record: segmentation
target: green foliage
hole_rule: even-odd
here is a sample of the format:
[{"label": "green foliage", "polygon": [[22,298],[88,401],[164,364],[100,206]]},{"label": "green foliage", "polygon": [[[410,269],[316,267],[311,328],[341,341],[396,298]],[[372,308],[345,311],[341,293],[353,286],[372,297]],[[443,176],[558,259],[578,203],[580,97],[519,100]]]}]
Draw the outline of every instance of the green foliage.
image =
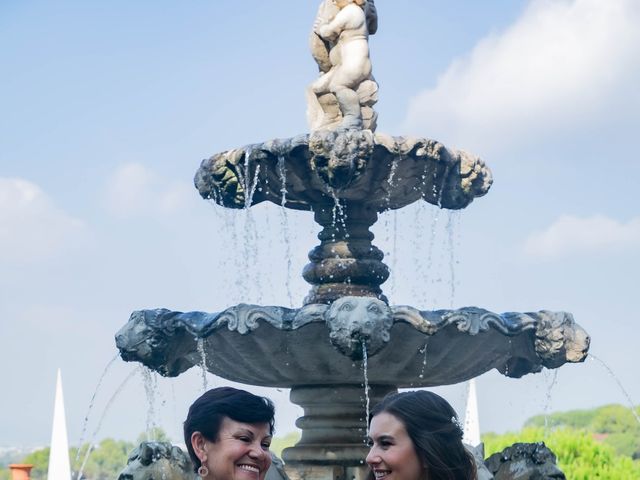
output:
[{"label": "green foliage", "polygon": [[11,476],[8,466],[6,467],[4,467],[0,468],[0,480],[9,480]]},{"label": "green foliage", "polygon": [[293,431],[282,437],[277,437],[273,438],[270,449],[274,453],[280,458],[283,450],[288,447],[294,446],[300,438],[300,431]]},{"label": "green foliage", "polygon": [[93,480],[112,480],[117,477],[119,472],[123,469],[127,462],[128,456],[135,446],[132,442],[118,441],[111,439],[104,439],[99,445],[91,454],[83,472],[85,478]]},{"label": "green foliage", "polygon": [[[105,439],[92,449],[83,471],[83,477],[87,480],[114,480],[126,465],[129,453],[140,443],[147,440],[147,434],[143,433],[139,437],[137,443],[109,439]],[[32,480],[46,480],[49,457],[49,447],[33,452],[20,460],[20,463],[26,463],[35,465],[31,475]],[[78,448],[71,448],[69,452],[73,479],[77,476],[78,471],[81,467],[90,444],[83,444],[78,453]],[[159,428],[154,428],[148,435],[154,441],[170,441],[165,432]],[[8,480],[10,476],[9,472],[4,476],[4,470],[0,470],[0,480]]]},{"label": "green foliage", "polygon": [[162,442],[167,442],[171,443],[171,440],[163,429],[159,427],[152,427],[148,432],[144,432],[140,434],[137,438],[136,443],[138,445],[143,442],[149,441]]},{"label": "green foliage", "polygon": [[34,451],[22,459],[19,463],[30,464],[35,465],[31,472],[31,480],[45,480],[47,475],[48,464],[49,458],[49,447],[43,449]]},{"label": "green foliage", "polygon": [[[83,471],[84,477],[88,480],[114,480],[127,463],[128,455],[135,445],[130,442],[105,439],[92,451]],[[35,465],[31,475],[32,480],[46,480],[49,457],[49,448],[45,448],[34,452],[22,459],[20,463],[27,463]],[[69,452],[70,459],[73,472],[73,478],[75,478],[85,456],[89,445],[85,443],[80,450],[80,456],[77,448],[71,448]],[[78,457],[77,462],[73,461]]]},{"label": "green foliage", "polygon": [[[602,434],[601,441],[613,448],[617,454],[640,458],[640,424],[630,409],[619,405],[608,405],[590,410],[578,410],[551,414],[546,417],[542,415],[533,417],[525,423],[525,427],[545,427],[545,420],[548,428],[569,428],[587,431],[593,434]],[[640,416],[640,408],[636,408],[636,413]]]},{"label": "green foliage", "polygon": [[630,457],[616,454],[612,447],[597,442],[590,433],[583,430],[568,429],[557,429],[548,431],[546,436],[544,429],[529,427],[517,433],[508,433],[503,435],[489,434],[483,436],[485,447],[486,456],[499,452],[516,442],[532,443],[542,441],[556,454],[559,466],[570,480],[588,480],[592,479],[611,480],[631,480],[640,478],[640,462],[633,461]]}]

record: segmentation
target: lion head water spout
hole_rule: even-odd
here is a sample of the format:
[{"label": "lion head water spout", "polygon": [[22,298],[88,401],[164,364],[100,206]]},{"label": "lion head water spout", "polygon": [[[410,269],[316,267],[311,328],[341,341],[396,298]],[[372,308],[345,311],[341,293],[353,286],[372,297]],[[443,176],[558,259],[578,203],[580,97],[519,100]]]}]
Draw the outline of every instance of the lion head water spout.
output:
[{"label": "lion head water spout", "polygon": [[390,339],[389,331],[393,323],[393,313],[386,303],[376,299],[363,297],[342,297],[332,303],[327,312],[327,325],[330,330],[329,338],[339,352],[354,360],[363,360],[366,353],[374,354],[381,350]]}]

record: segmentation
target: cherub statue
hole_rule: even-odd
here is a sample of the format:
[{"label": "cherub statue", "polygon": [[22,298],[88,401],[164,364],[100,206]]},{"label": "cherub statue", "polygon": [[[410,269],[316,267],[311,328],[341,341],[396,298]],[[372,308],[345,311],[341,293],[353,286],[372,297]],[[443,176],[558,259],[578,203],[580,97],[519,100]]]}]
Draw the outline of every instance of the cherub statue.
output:
[{"label": "cherub statue", "polygon": [[312,130],[343,128],[375,129],[376,114],[371,107],[377,100],[377,85],[371,74],[371,62],[369,57],[368,36],[377,30],[377,15],[374,0],[324,0],[319,7],[310,40],[312,54],[322,74],[308,89],[308,119]]}]

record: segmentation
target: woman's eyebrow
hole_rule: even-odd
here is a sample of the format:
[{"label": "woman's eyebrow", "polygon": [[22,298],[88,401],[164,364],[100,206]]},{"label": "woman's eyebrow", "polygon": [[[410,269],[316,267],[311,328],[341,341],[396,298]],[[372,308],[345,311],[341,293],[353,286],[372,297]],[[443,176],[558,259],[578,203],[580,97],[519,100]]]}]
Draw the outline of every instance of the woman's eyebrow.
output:
[{"label": "woman's eyebrow", "polygon": [[247,435],[252,437],[254,436],[254,432],[252,430],[243,428],[241,428],[236,431],[236,434],[240,434]]},{"label": "woman's eyebrow", "polygon": [[375,440],[379,442],[381,441],[385,441],[392,440],[395,438],[392,435],[385,434],[378,436]]}]

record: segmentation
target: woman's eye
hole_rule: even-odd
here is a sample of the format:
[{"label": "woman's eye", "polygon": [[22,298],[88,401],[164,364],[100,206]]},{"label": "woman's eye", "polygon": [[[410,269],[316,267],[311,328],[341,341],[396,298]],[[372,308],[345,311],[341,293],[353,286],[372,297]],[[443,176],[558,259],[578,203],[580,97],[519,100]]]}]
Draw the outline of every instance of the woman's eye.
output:
[{"label": "woman's eye", "polygon": [[245,436],[237,437],[243,442],[251,442],[251,439],[250,438]]},{"label": "woman's eye", "polygon": [[263,449],[264,450],[266,451],[269,450],[270,446],[270,444],[268,443],[264,443],[261,445]]}]

